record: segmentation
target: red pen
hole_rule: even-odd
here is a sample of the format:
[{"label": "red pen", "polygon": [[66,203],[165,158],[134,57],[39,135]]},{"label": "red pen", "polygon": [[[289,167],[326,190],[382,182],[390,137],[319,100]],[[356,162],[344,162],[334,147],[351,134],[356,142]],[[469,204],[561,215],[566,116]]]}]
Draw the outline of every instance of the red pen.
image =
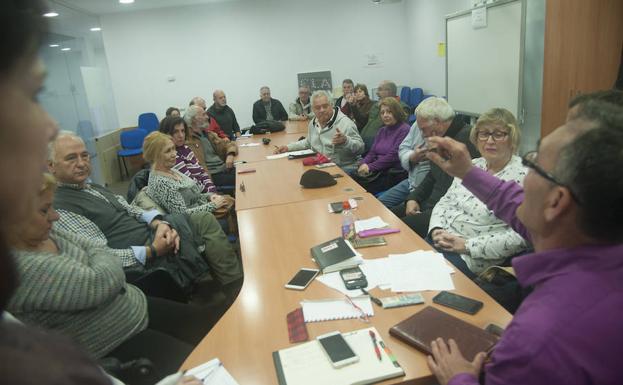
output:
[{"label": "red pen", "polygon": [[375,352],[379,361],[383,360],[382,359],[381,353],[377,343],[376,337],[375,333],[371,330],[369,330],[370,337],[371,337]]}]

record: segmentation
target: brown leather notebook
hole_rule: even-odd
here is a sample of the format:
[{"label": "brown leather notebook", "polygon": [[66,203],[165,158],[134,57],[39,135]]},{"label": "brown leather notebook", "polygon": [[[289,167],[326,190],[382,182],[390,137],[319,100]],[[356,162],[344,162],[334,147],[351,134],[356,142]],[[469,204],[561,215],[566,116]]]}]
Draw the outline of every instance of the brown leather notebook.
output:
[{"label": "brown leather notebook", "polygon": [[431,350],[430,343],[435,339],[440,337],[447,341],[450,338],[454,339],[463,355],[468,360],[472,361],[476,354],[482,351],[487,352],[494,346],[498,338],[486,331],[433,307],[428,306],[419,312],[392,327],[389,331],[390,335],[403,341],[426,353],[431,354]]}]

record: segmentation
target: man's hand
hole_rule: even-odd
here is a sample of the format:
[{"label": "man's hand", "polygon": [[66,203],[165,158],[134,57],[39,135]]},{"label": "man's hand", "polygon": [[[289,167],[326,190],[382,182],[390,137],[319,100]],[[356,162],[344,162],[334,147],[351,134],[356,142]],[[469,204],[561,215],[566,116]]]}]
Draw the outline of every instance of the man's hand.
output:
[{"label": "man's hand", "polygon": [[456,375],[462,373],[468,373],[472,375],[477,379],[487,354],[483,352],[478,353],[472,362],[467,361],[462,355],[456,343],[453,339],[449,339],[448,346],[441,337],[436,340],[431,342],[433,356],[428,356],[427,360],[429,368],[436,377],[441,385],[446,385]]},{"label": "man's hand", "polygon": [[370,173],[369,166],[366,164],[364,163],[360,165],[357,171],[360,176],[366,176]]},{"label": "man's hand", "polygon": [[346,96],[347,103],[351,104],[355,104],[356,103],[356,99],[354,94],[350,94]]},{"label": "man's hand", "polygon": [[234,164],[234,155],[232,154],[228,154],[225,161],[225,168],[229,170],[233,168]]},{"label": "man's hand", "polygon": [[184,376],[174,385],[203,385],[203,381],[198,379],[194,376]]},{"label": "man's hand", "polygon": [[420,207],[417,201],[414,200],[410,200],[406,202],[406,206],[405,213],[407,215],[414,215],[420,213]]},{"label": "man's hand", "polygon": [[436,229],[432,231],[431,236],[435,247],[442,250],[462,254],[468,253],[465,245],[465,239],[456,235],[450,233],[445,230],[441,229]]},{"label": "man's hand", "polygon": [[457,177],[462,178],[470,171],[473,166],[471,160],[470,154],[465,145],[452,139],[445,137],[430,137],[428,140],[431,145],[436,148],[435,152],[431,151],[427,152],[427,157],[436,164],[444,171],[450,175]]},{"label": "man's hand", "polygon": [[414,166],[419,163],[426,158],[427,149],[425,145],[416,148],[412,151],[409,157],[410,165]]},{"label": "man's hand", "polygon": [[[157,232],[152,243],[153,248],[155,249],[156,253],[159,257],[166,255],[173,251],[174,251],[175,245],[171,240],[170,236],[168,237],[163,233],[159,234]],[[152,254],[152,258],[154,257]]]},{"label": "man's hand", "polygon": [[346,143],[347,138],[336,126],[336,132],[333,137],[332,140],[332,144],[335,145],[341,145],[345,143]]},{"label": "man's hand", "polygon": [[288,147],[284,145],[285,146],[279,146],[275,148],[274,153],[274,154],[278,154],[288,152]]}]

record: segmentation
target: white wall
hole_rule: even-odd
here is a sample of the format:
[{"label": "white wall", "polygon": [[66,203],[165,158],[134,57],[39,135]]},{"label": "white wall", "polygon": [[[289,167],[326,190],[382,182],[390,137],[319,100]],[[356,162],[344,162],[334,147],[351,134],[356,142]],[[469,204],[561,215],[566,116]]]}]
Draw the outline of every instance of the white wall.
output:
[{"label": "white wall", "polygon": [[[102,16],[103,35],[119,122],[122,127],[136,125],[138,113],[153,111],[161,118],[168,106],[185,107],[192,96],[199,95],[209,100],[214,89],[224,89],[241,125],[250,125],[252,104],[259,96],[260,85],[271,86],[272,94],[286,105],[296,97],[296,73],[328,70],[332,71],[333,87],[338,86],[343,78],[350,77],[356,82],[366,83],[371,90],[382,80],[389,79],[400,85],[412,85],[418,77],[423,81],[428,77],[422,67],[415,79],[411,60],[419,55],[413,55],[407,24],[416,21],[405,16],[405,11],[421,0],[407,0],[395,4],[375,5],[367,0],[245,0],[234,2],[155,10]],[[377,54],[382,63],[381,67],[366,67],[366,54]],[[427,83],[429,88],[442,89],[435,81]],[[437,18],[438,28],[443,29],[443,20]],[[167,82],[167,76],[175,76],[175,82]],[[457,4],[467,1],[452,0]]]},{"label": "white wall", "polygon": [[445,84],[445,58],[437,55],[437,44],[445,41],[445,15],[472,8],[470,0],[412,0],[407,2],[406,16],[408,21],[409,38],[411,42],[410,49],[410,54],[412,66],[413,82],[412,87],[422,87],[425,94],[432,94],[444,97],[446,93]]}]

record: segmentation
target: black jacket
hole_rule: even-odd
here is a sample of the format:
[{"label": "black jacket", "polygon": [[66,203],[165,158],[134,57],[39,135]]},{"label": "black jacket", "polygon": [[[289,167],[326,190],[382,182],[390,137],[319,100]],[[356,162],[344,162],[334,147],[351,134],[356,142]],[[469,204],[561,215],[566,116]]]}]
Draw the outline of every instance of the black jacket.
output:
[{"label": "black jacket", "polygon": [[[282,104],[279,100],[271,98],[271,111],[274,121],[284,121],[288,120],[288,115]],[[253,103],[253,113],[252,111],[253,120],[256,124],[263,121],[267,120],[265,107],[261,99]]]}]

